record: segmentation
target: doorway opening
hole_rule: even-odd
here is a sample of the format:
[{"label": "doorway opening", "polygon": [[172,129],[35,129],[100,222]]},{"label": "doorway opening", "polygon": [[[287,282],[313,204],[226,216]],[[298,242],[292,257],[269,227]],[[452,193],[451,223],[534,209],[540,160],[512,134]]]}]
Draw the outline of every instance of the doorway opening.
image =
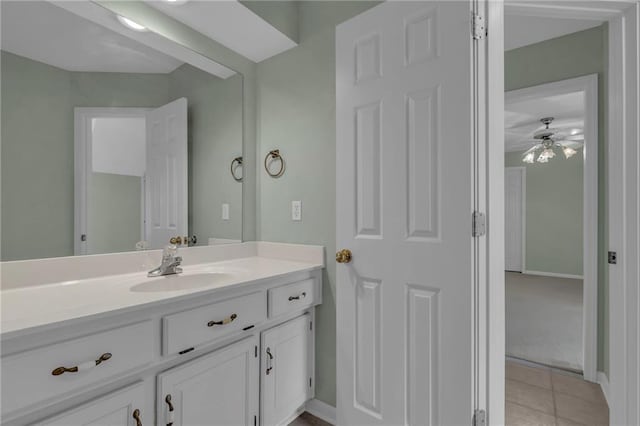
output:
[{"label": "doorway opening", "polygon": [[[505,139],[504,150],[505,288],[506,422],[514,423],[530,415],[538,415],[540,423],[564,420],[582,423],[597,418],[597,423],[608,424],[608,406],[597,381],[598,351],[598,201],[600,196],[598,182],[598,155],[602,144],[603,104],[597,95],[607,66],[604,46],[608,29],[599,21],[561,19],[511,15],[505,17]],[[572,411],[571,398],[590,406],[590,410]]]},{"label": "doorway opening", "polygon": [[507,356],[574,372],[595,381],[597,325],[597,267],[597,195],[598,113],[597,74],[584,76],[507,92],[505,100],[505,227],[506,352]]},{"label": "doorway opening", "polygon": [[175,235],[187,235],[187,98],[180,98],[158,108],[76,108],[74,113],[75,137],[74,254],[85,255],[162,248]]}]

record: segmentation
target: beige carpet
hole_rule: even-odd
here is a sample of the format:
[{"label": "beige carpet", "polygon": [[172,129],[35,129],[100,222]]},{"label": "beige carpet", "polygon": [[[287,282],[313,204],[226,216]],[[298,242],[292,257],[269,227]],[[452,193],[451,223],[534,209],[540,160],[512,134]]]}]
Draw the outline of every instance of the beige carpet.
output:
[{"label": "beige carpet", "polygon": [[583,371],[582,335],[583,280],[536,276],[510,272],[505,272],[506,292],[506,351],[508,356],[519,358],[551,366],[579,371]]}]

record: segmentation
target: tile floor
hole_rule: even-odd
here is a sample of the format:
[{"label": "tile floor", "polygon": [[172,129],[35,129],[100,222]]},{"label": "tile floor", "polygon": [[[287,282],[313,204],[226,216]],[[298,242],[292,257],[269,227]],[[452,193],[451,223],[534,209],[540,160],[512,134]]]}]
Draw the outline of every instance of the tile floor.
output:
[{"label": "tile floor", "polygon": [[[606,401],[599,385],[585,381],[575,375],[554,370],[544,367],[534,367],[511,361],[506,362],[506,426],[609,426],[609,411]],[[306,412],[289,424],[289,426],[330,426],[328,423]]]},{"label": "tile floor", "polygon": [[543,367],[534,367],[507,360],[506,367],[506,422],[507,426],[608,426],[609,422],[609,408],[599,385],[585,381],[575,375]]}]

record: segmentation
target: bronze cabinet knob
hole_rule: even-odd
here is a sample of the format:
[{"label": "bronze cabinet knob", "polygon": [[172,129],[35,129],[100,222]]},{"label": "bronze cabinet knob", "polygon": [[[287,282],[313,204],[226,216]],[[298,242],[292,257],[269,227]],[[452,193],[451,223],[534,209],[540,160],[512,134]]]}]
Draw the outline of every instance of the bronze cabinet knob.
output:
[{"label": "bronze cabinet knob", "polygon": [[352,254],[350,250],[348,249],[342,249],[336,253],[336,262],[341,263],[350,263],[352,258]]}]

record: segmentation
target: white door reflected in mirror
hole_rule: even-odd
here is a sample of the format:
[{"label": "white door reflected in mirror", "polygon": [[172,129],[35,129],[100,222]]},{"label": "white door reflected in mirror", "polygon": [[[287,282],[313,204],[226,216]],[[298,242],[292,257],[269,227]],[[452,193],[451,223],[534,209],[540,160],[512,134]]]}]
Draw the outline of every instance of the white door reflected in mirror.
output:
[{"label": "white door reflected in mirror", "polygon": [[93,254],[161,248],[171,236],[188,234],[187,229],[187,98],[182,98],[156,109],[140,108],[76,108],[76,153],[79,161],[76,185],[76,234],[75,254]]}]

